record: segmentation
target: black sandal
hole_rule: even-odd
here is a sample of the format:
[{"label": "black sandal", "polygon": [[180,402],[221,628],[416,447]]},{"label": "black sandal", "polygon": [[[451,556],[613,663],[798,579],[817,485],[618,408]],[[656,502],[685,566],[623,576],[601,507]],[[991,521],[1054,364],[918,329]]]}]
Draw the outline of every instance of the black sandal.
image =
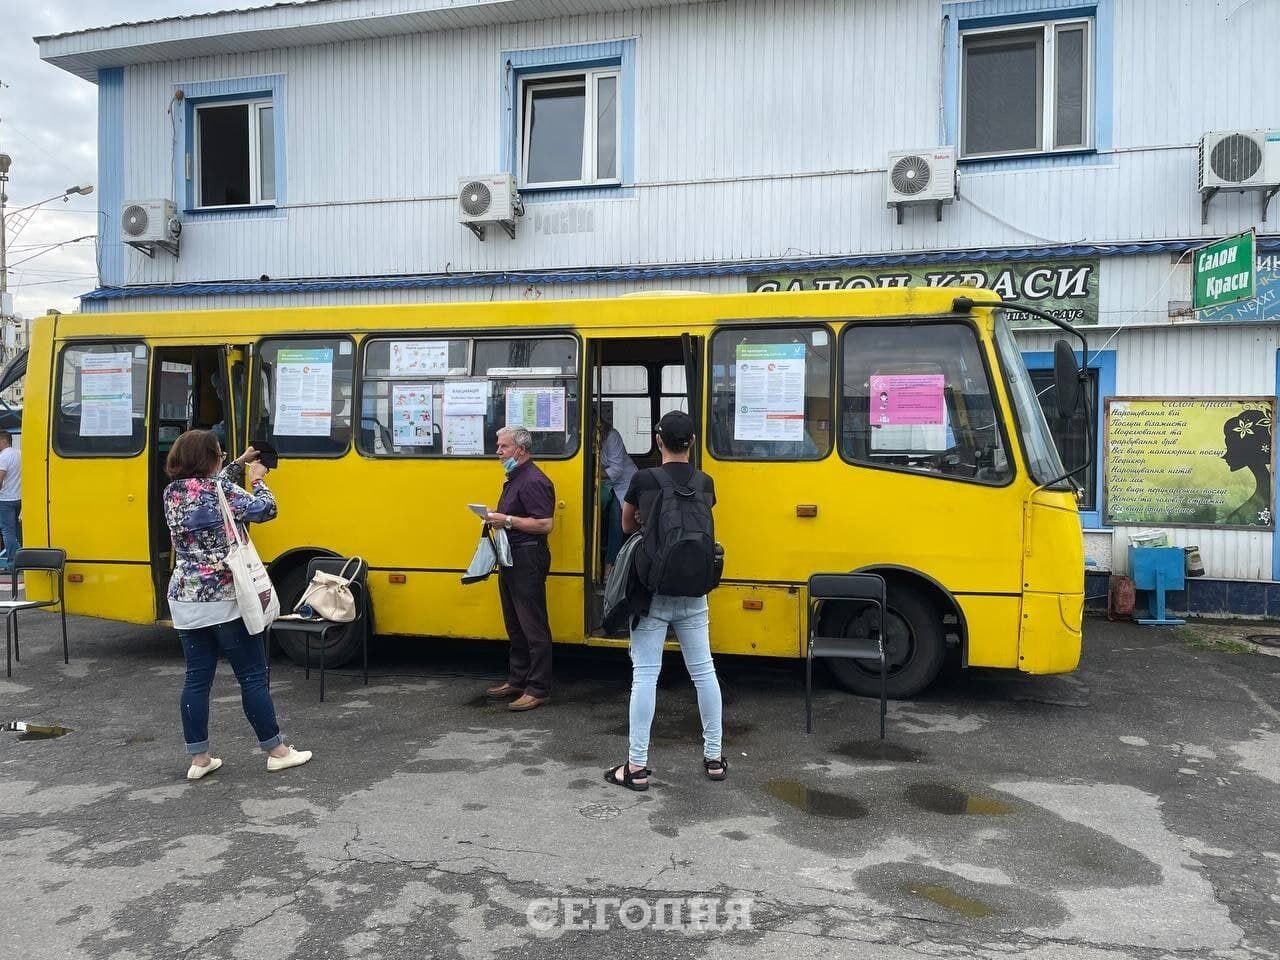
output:
[{"label": "black sandal", "polygon": [[[617,786],[621,786],[634,791],[647,791],[649,787],[648,778],[654,771],[646,767],[639,771],[631,771],[629,762],[605,771],[604,778],[607,782]],[[617,779],[618,771],[622,771],[622,780]],[[637,778],[643,780],[643,783],[636,783]]]},{"label": "black sandal", "polygon": [[722,757],[718,759],[712,759],[704,758],[703,762],[706,775],[710,780],[720,781],[726,779],[729,765],[725,759]]}]

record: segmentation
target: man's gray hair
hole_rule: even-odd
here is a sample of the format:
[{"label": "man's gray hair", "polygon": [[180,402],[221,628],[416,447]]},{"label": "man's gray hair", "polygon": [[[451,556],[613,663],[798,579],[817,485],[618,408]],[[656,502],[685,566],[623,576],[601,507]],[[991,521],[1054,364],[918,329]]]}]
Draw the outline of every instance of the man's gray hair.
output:
[{"label": "man's gray hair", "polygon": [[513,444],[526,451],[531,451],[533,442],[532,436],[529,430],[521,426],[501,428],[498,432],[498,436],[507,435]]}]

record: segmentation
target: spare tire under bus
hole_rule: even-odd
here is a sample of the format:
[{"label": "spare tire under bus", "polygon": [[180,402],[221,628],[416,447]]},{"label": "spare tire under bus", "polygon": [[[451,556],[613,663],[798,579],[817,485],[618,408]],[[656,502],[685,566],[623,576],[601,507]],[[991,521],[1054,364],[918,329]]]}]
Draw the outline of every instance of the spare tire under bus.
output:
[{"label": "spare tire under bus", "polygon": [[[909,587],[889,585],[885,629],[887,668],[887,696],[892,699],[905,699],[920,693],[935,680],[945,660],[945,631],[941,614],[929,600]],[[870,637],[875,616],[874,608],[859,604],[828,603],[821,614],[821,635],[864,639]],[[878,698],[880,690],[879,662],[836,658],[822,658],[840,685],[854,694]]]}]

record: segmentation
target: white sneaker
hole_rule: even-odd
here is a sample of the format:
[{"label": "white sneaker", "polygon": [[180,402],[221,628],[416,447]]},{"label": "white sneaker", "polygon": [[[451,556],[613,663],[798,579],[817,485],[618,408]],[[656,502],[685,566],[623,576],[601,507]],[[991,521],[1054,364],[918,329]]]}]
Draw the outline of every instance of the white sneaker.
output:
[{"label": "white sneaker", "polygon": [[202,778],[220,768],[222,764],[222,758],[212,757],[209,764],[202,767],[192,764],[186,774],[187,779],[194,781]]},{"label": "white sneaker", "polygon": [[307,763],[313,756],[312,751],[299,751],[290,746],[289,751],[284,757],[276,757],[268,754],[267,763],[267,768],[271,773]]}]

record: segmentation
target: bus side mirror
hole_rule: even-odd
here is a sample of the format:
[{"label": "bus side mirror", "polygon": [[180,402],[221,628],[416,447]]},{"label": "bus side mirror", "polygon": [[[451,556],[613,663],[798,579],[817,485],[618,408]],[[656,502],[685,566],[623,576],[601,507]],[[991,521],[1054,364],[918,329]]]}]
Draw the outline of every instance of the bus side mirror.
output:
[{"label": "bus side mirror", "polygon": [[1074,351],[1066,340],[1060,339],[1055,343],[1054,356],[1054,380],[1057,411],[1060,418],[1069,419],[1077,412],[1081,398],[1081,373]]}]

